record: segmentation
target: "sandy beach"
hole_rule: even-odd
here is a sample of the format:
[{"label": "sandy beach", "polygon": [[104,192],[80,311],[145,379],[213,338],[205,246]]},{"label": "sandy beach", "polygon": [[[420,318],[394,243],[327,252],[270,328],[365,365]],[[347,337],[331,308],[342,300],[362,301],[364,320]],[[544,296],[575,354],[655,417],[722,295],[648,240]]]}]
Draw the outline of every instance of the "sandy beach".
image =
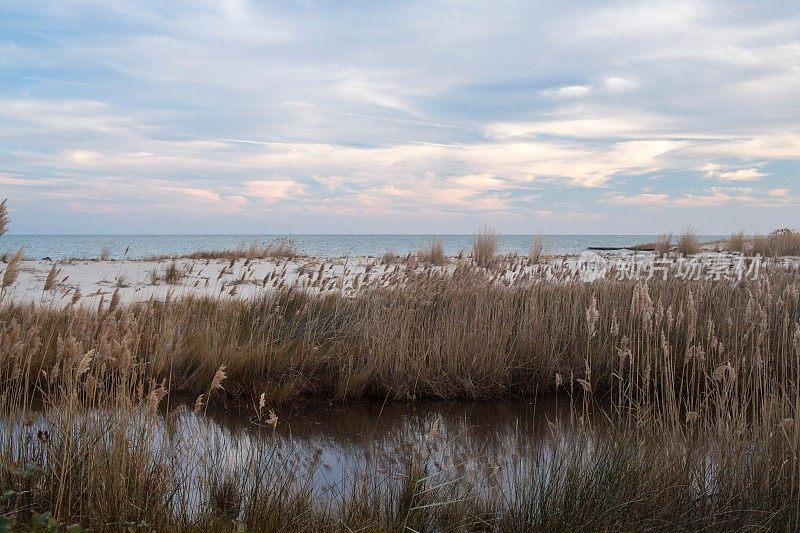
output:
[{"label": "sandy beach", "polygon": [[[500,257],[491,268],[476,268],[470,257],[449,257],[439,267],[411,256],[389,260],[376,257],[306,257],[287,259],[193,259],[181,258],[173,260],[74,260],[62,262],[25,260],[21,262],[19,278],[2,295],[6,302],[29,303],[56,308],[72,305],[92,307],[109,302],[116,292],[119,304],[193,296],[250,299],[281,289],[301,290],[311,294],[334,293],[347,296],[372,288],[384,288],[401,285],[408,279],[421,276],[449,276],[458,271],[469,270],[490,282],[511,286],[524,286],[534,282],[579,279],[585,256],[550,257],[534,262],[523,256]],[[595,253],[612,268],[622,269],[626,263],[640,262],[652,266],[656,258],[653,253],[616,250]],[[709,265],[723,261],[731,273],[740,255],[707,251],[693,260]],[[800,265],[800,257],[783,257],[769,260],[769,268],[797,269]],[[44,289],[54,267],[56,271],[52,288]],[[673,257],[671,267],[677,270],[680,266]],[[595,252],[586,252],[594,258]],[[81,297],[74,298],[78,290]]]}]

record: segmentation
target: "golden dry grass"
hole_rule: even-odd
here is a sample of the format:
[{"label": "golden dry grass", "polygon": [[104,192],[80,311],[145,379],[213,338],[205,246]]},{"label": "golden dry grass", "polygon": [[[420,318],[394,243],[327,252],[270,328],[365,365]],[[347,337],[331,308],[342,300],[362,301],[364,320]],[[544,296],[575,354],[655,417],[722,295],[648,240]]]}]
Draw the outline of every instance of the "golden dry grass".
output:
[{"label": "golden dry grass", "polygon": [[[659,281],[582,283],[560,276],[519,286],[487,268],[496,266],[497,235],[488,231],[475,237],[474,268],[458,267],[452,275],[436,275],[430,267],[350,296],[334,293],[313,296],[293,287],[254,300],[191,298],[121,305],[117,288],[108,306],[53,308],[0,301],[0,530],[249,531],[472,531],[679,530],[683,531],[796,530],[800,525],[800,279],[797,269],[766,268],[760,279],[744,283]],[[184,456],[197,435],[176,435],[177,397],[189,395],[202,418],[211,403],[248,399],[254,406],[254,423],[275,430],[280,418],[267,407],[303,396],[413,400],[423,398],[487,398],[506,394],[567,396],[570,421],[580,430],[562,444],[526,451],[512,462],[511,477],[495,482],[500,465],[487,465],[484,485],[441,466],[431,452],[407,451],[398,468],[388,471],[396,457],[378,457],[337,492],[315,492],[312,471],[300,473],[296,462],[282,462],[269,440],[248,448],[245,465],[231,472],[211,455]],[[752,239],[753,254],[780,255],[795,251],[796,234],[786,231]],[[592,406],[600,403],[613,431],[602,436],[592,432]],[[678,253],[697,253],[697,237],[687,230],[678,242]],[[3,287],[14,284],[23,250],[5,267]],[[565,437],[553,423],[554,443]],[[71,304],[82,297],[77,286]],[[47,278],[58,276],[55,264]]]},{"label": "golden dry grass", "polygon": [[680,254],[686,256],[697,254],[701,251],[701,243],[696,232],[690,228],[686,228],[679,237],[676,246],[676,251]]},{"label": "golden dry grass", "polygon": [[491,228],[487,227],[477,231],[473,237],[472,256],[474,261],[478,266],[486,268],[491,266],[495,258],[499,244],[500,236]]},{"label": "golden dry grass", "polygon": [[[519,287],[490,282],[479,270],[464,269],[439,277],[425,270],[396,287],[371,287],[347,297],[334,292],[316,297],[292,288],[251,301],[204,298],[187,298],[165,302],[151,301],[100,314],[80,307],[55,310],[8,305],[0,309],[0,324],[27,331],[22,346],[7,336],[0,338],[0,349],[31,350],[34,368],[47,370],[70,354],[62,351],[73,345],[84,353],[110,346],[126,352],[125,358],[146,367],[149,378],[157,382],[167,378],[175,389],[198,395],[223,363],[227,373],[226,396],[266,392],[270,400],[283,400],[303,395],[325,395],[334,397],[469,398],[553,391],[555,373],[587,380],[595,391],[617,389],[617,380],[649,377],[645,389],[690,385],[665,375],[653,364],[666,349],[672,358],[691,350],[703,351],[703,366],[695,374],[712,373],[734,352],[740,358],[779,357],[791,351],[791,331],[778,337],[767,324],[798,322],[796,275],[786,271],[770,271],[763,281],[749,282],[746,290],[730,282],[618,282],[610,280],[589,284],[572,281],[539,282]],[[638,362],[634,372],[614,366],[621,350],[629,350]],[[576,317],[583,317],[593,308],[592,335],[576,327]],[[719,355],[710,339],[725,339]],[[687,368],[662,369],[686,377]],[[644,376],[637,372],[650,362],[651,371]],[[766,317],[757,323],[749,323],[757,316]],[[30,385],[44,386],[34,379]]]},{"label": "golden dry grass", "polygon": [[24,249],[20,248],[12,257],[7,264],[3,273],[2,280],[2,291],[6,289],[14,283],[15,283],[19,275],[21,267],[21,262],[23,258]]},{"label": "golden dry grass", "polygon": [[654,244],[654,248],[656,252],[659,256],[663,256],[668,255],[672,248],[672,243],[673,237],[672,233],[666,233],[660,235]]},{"label": "golden dry grass", "polygon": [[443,243],[440,238],[434,238],[431,243],[430,247],[428,249],[422,250],[417,253],[417,258],[421,261],[436,266],[444,266],[446,259],[444,252]]},{"label": "golden dry grass", "polygon": [[[483,271],[475,268],[451,277],[422,276],[403,286],[372,290],[354,297],[285,291],[255,301],[186,299],[93,309],[50,309],[6,303],[0,307],[0,421],[22,428],[17,432],[0,432],[0,457],[13,467],[0,471],[0,485],[14,497],[0,502],[0,514],[19,528],[47,509],[62,527],[75,522],[99,530],[146,522],[145,530],[216,530],[240,523],[248,530],[369,529],[388,531],[436,523],[438,529],[462,531],[489,521],[497,531],[574,530],[589,522],[601,529],[727,530],[797,526],[800,465],[794,450],[800,437],[800,414],[797,403],[800,369],[800,286],[796,271],[767,269],[763,279],[743,286],[725,282],[545,282],[522,288],[486,283]],[[417,458],[396,475],[405,481],[395,493],[363,477],[351,494],[316,494],[294,470],[272,470],[270,441],[252,449],[245,468],[225,475],[214,462],[196,462],[189,480],[163,439],[176,397],[192,397],[201,418],[210,404],[248,399],[263,425],[275,428],[279,416],[265,408],[301,396],[396,399],[492,397],[512,393],[518,395],[560,395],[571,399],[570,414],[579,427],[591,427],[591,404],[602,404],[616,432],[601,439],[589,433],[554,451],[528,451],[510,485],[477,486],[461,483],[456,472],[442,472],[443,479],[428,477],[426,460]],[[35,411],[47,425],[25,425]]]},{"label": "golden dry grass", "polygon": [[542,261],[543,257],[544,250],[545,244],[544,238],[541,234],[537,234],[533,236],[529,250],[528,257],[532,264],[538,264]]},{"label": "golden dry grass", "polygon": [[744,254],[748,251],[748,247],[747,238],[744,232],[738,232],[731,235],[728,241],[727,246],[728,251],[736,253]]},{"label": "golden dry grass", "polygon": [[754,255],[760,255],[764,257],[800,256],[800,232],[787,228],[772,231],[769,235],[754,235],[748,238],[742,231],[731,236],[727,246],[728,251],[745,254]]}]

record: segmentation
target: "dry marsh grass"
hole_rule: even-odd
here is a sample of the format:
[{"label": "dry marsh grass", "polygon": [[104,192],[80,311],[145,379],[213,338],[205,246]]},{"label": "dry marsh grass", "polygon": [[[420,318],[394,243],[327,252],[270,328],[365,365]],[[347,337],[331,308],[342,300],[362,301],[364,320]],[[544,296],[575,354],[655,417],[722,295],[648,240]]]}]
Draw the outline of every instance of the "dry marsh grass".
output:
[{"label": "dry marsh grass", "polygon": [[473,237],[472,256],[474,261],[478,266],[486,268],[491,266],[495,258],[499,244],[500,238],[496,231],[488,227],[476,232]]},{"label": "dry marsh grass", "polygon": [[786,228],[772,232],[770,235],[774,249],[774,255],[779,256],[791,255],[794,256],[800,256],[800,232]]},{"label": "dry marsh grass", "polygon": [[533,264],[539,264],[542,260],[545,247],[545,243],[544,238],[541,234],[535,234],[532,239],[529,250],[528,257],[529,261]]},{"label": "dry marsh grass", "polygon": [[[553,531],[665,529],[723,531],[734,529],[797,529],[800,512],[800,462],[795,452],[800,434],[800,288],[796,272],[768,269],[763,279],[740,286],[725,282],[659,282],[542,283],[523,288],[477,282],[479,272],[465,271],[454,278],[421,278],[412,284],[348,297],[284,291],[253,301],[206,299],[155,301],[100,310],[40,308],[9,303],[0,306],[0,421],[0,457],[7,468],[0,470],[2,524],[19,529],[42,523],[64,530],[70,523],[98,530],[351,530]],[[250,399],[258,424],[274,428],[280,420],[266,408],[303,395],[345,398],[477,398],[507,394],[560,395],[570,399],[569,413],[581,433],[558,446],[525,451],[510,472],[510,482],[468,482],[458,470],[437,469],[435,457],[408,452],[397,468],[378,461],[352,477],[347,489],[320,493],[306,474],[280,459],[270,441],[246,449],[245,465],[230,471],[213,455],[185,455],[198,436],[170,429],[179,413],[172,397],[189,396],[202,419],[210,403]],[[615,429],[602,438],[592,434],[592,405],[600,403]]]},{"label": "dry marsh grass", "polygon": [[2,278],[2,290],[4,291],[9,287],[16,282],[21,270],[21,263],[24,253],[24,249],[20,248],[11,258],[6,265]]},{"label": "dry marsh grass", "polygon": [[656,252],[659,256],[664,256],[668,255],[672,248],[672,243],[673,237],[672,233],[666,233],[660,235],[654,244],[654,248]]},{"label": "dry marsh grass", "polygon": [[748,247],[747,238],[744,232],[738,232],[731,235],[728,241],[727,246],[728,251],[736,253],[744,254],[748,252]]},{"label": "dry marsh grass", "polygon": [[443,241],[439,238],[434,238],[429,248],[418,252],[417,256],[420,261],[436,266],[444,266],[446,259],[444,252]]},{"label": "dry marsh grass", "polygon": [[163,275],[163,279],[167,284],[174,285],[178,284],[184,278],[185,274],[183,270],[177,265],[176,261],[173,261],[169,263],[165,270]]},{"label": "dry marsh grass", "polygon": [[252,260],[257,259],[293,259],[303,256],[298,250],[295,242],[288,238],[279,238],[272,242],[265,244],[253,243],[248,246],[242,246],[232,249],[201,251],[194,252],[185,256],[185,258],[192,259],[222,259],[231,260],[248,259]]},{"label": "dry marsh grass", "polygon": [[[0,530],[48,531],[485,531],[798,530],[800,523],[800,283],[796,269],[765,269],[761,278],[747,283],[657,281],[580,283],[563,279],[517,287],[487,279],[485,270],[495,262],[497,235],[486,232],[475,237],[473,259],[478,268],[457,269],[451,276],[436,276],[430,268],[401,283],[348,296],[332,293],[316,296],[290,287],[256,299],[170,298],[122,306],[117,287],[108,306],[51,308],[0,300]],[[275,430],[280,418],[268,406],[305,396],[414,400],[420,398],[481,398],[507,394],[568,396],[570,418],[579,431],[566,441],[556,424],[550,423],[556,444],[514,455],[506,481],[498,481],[499,465],[487,465],[481,482],[454,468],[443,468],[430,448],[404,451],[399,467],[379,456],[330,492],[314,486],[314,471],[280,457],[275,440],[239,450],[196,447],[197,434],[181,434],[175,426],[182,410],[172,398],[189,394],[202,421],[210,403],[244,398],[253,402],[253,424]],[[766,250],[776,254],[793,250],[795,234],[778,232],[765,238]],[[601,438],[592,432],[593,404],[602,403],[613,431]],[[22,250],[5,266],[3,289],[14,282]],[[688,230],[678,241],[678,253],[693,254],[697,238]],[[227,469],[232,455],[243,454],[244,463]],[[169,280],[180,272],[173,260],[164,276]],[[72,305],[82,297],[76,286]],[[58,276],[55,264],[47,278]]]},{"label": "dry marsh grass", "polygon": [[[373,288],[346,297],[335,292],[314,296],[301,290],[284,289],[253,300],[198,298],[145,302],[102,314],[85,308],[47,309],[11,304],[0,307],[0,325],[27,332],[23,341],[10,334],[0,337],[2,350],[29,350],[37,356],[31,362],[36,371],[49,369],[68,356],[68,346],[83,353],[122,350],[125,357],[109,354],[108,372],[115,371],[111,360],[124,360],[147,367],[148,377],[156,382],[169,379],[173,389],[199,395],[198,383],[207,383],[223,363],[227,372],[225,397],[265,392],[271,400],[284,400],[308,394],[345,398],[478,398],[502,395],[554,392],[555,374],[583,379],[597,392],[619,392],[620,380],[648,379],[624,391],[627,398],[636,393],[661,394],[662,387],[678,387],[676,394],[728,362],[729,353],[748,360],[785,357],[792,353],[792,336],[798,323],[797,275],[781,270],[768,271],[763,280],[746,284],[746,289],[729,282],[618,282],[611,280],[589,284],[572,281],[536,283],[520,287],[489,283],[479,272],[465,269],[446,276],[418,275],[399,287]],[[690,368],[659,369],[655,363],[665,353],[679,360],[701,352],[703,365]],[[592,315],[591,334],[575,327],[576,318]],[[633,369],[616,367],[622,352],[638,361]],[[784,324],[785,333],[777,336],[774,324]],[[31,386],[44,387],[32,373]],[[639,374],[649,364],[650,372]]]},{"label": "dry marsh grass", "polygon": [[744,232],[740,232],[732,235],[727,244],[727,250],[731,252],[767,257],[800,256],[800,232],[787,228],[776,230],[767,235],[754,235],[751,237],[746,236]]},{"label": "dry marsh grass", "polygon": [[700,252],[702,248],[702,245],[696,232],[690,228],[686,228],[679,237],[676,245],[676,249],[678,253],[685,256],[694,255]]}]

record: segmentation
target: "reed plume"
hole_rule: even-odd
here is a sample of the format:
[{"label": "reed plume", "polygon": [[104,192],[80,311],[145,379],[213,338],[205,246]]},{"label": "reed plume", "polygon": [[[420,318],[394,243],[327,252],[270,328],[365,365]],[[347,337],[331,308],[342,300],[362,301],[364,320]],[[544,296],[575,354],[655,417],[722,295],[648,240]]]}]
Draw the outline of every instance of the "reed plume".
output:
[{"label": "reed plume", "polygon": [[119,288],[116,288],[113,293],[110,302],[108,310],[109,313],[115,311],[118,307],[120,303],[120,295]]},{"label": "reed plume", "polygon": [[224,363],[218,368],[213,377],[211,384],[209,388],[209,392],[219,389],[220,390],[224,390],[222,383],[227,377],[226,369]]},{"label": "reed plume", "polygon": [[2,278],[2,289],[4,290],[11,285],[16,282],[17,279],[21,270],[21,263],[23,256],[24,248],[20,248],[11,259],[7,265]]},{"label": "reed plume", "polygon": [[7,199],[4,199],[0,204],[0,236],[6,233],[9,221],[8,211],[7,206]]},{"label": "reed plume", "polygon": [[81,290],[79,285],[77,285],[74,290],[70,303],[72,306],[76,305],[82,297],[82,295]]},{"label": "reed plume", "polygon": [[52,291],[55,287],[56,281],[60,271],[57,267],[57,263],[54,263],[47,275],[43,289],[45,291]]}]

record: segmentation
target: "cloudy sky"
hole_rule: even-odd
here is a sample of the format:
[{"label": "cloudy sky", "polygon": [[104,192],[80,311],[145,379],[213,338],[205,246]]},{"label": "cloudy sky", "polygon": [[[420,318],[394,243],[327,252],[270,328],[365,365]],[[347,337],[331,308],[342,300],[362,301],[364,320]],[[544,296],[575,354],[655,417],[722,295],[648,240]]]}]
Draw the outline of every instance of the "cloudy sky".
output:
[{"label": "cloudy sky", "polygon": [[701,232],[764,231],[800,223],[800,5],[795,0],[751,2],[721,1],[523,2],[337,2],[175,1],[165,2],[6,0],[0,6],[0,197],[10,197],[14,233],[468,233],[488,223],[504,233],[653,233],[691,226]]}]

